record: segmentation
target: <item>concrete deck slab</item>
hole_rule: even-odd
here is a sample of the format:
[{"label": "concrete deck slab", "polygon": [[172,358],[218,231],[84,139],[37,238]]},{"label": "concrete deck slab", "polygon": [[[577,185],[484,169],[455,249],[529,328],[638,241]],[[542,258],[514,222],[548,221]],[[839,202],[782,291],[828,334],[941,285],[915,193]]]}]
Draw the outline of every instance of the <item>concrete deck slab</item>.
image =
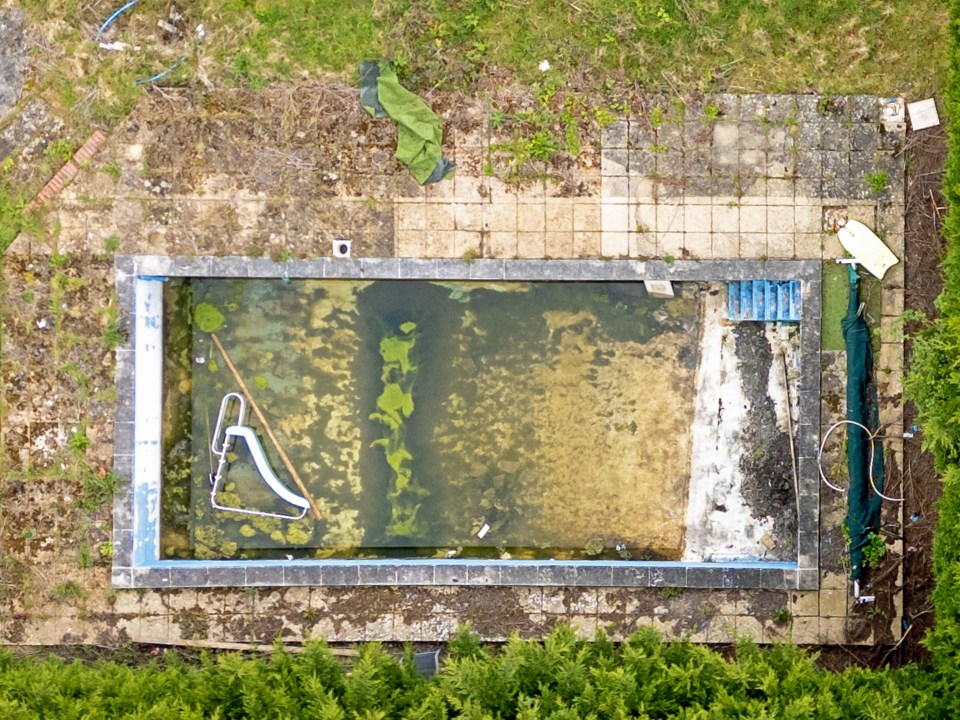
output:
[{"label": "concrete deck slab", "polygon": [[[83,257],[101,256],[108,238],[116,238],[123,253],[189,255],[229,253],[328,258],[335,238],[352,239],[355,258],[492,259],[563,257],[598,261],[601,257],[731,259],[797,258],[830,261],[843,250],[823,225],[824,209],[840,207],[882,233],[896,253],[903,254],[904,155],[890,151],[898,140],[879,133],[876,99],[852,99],[843,121],[819,112],[815,96],[709,97],[721,111],[695,155],[688,141],[704,127],[703,118],[687,118],[658,132],[646,118],[624,118],[604,128],[599,162],[577,168],[586,195],[556,197],[558,184],[517,187],[483,174],[488,136],[475,128],[456,133],[461,168],[455,179],[423,190],[392,164],[390,145],[376,143],[364,160],[335,161],[323,156],[314,171],[294,172],[266,150],[282,147],[283,138],[265,134],[260,155],[242,159],[227,148],[194,159],[191,144],[163,146],[162,133],[194,123],[208,111],[185,104],[158,124],[136,123],[136,113],[51,211],[60,221],[59,248]],[[763,591],[686,588],[676,594],[634,585],[670,586],[679,580],[669,573],[628,578],[614,570],[608,587],[575,596],[555,583],[577,584],[576,577],[525,577],[520,569],[506,574],[533,587],[492,587],[469,583],[445,588],[404,585],[388,571],[381,587],[324,586],[266,591],[274,579],[252,572],[243,579],[252,590],[221,591],[169,589],[170,573],[95,567],[75,572],[90,596],[106,596],[106,585],[148,585],[158,589],[117,591],[115,604],[64,620],[64,607],[47,601],[28,609],[6,602],[0,637],[9,642],[160,640],[187,638],[272,641],[275,636],[298,638],[313,630],[332,640],[443,640],[460,620],[470,620],[487,638],[501,638],[512,629],[537,637],[558,619],[570,622],[586,637],[597,627],[609,627],[617,638],[644,624],[711,642],[730,642],[740,630],[766,643],[785,636],[801,643],[868,643],[899,638],[898,598],[882,611],[889,619],[882,628],[850,600],[842,559],[842,502],[824,495],[810,537],[818,537],[821,562],[809,585],[797,574],[769,579]],[[895,321],[903,309],[903,275],[899,266],[883,280],[880,366],[891,369],[882,382],[884,417],[899,423],[902,348]],[[43,467],[43,443],[56,448],[66,442],[65,422],[77,420],[84,408],[47,416],[42,403],[25,407],[17,428],[4,424],[5,445],[19,444],[14,461]],[[822,353],[821,396],[798,399],[819,406],[820,422],[800,431],[816,433],[837,417],[842,390],[841,353]],[[123,397],[114,409],[100,411],[91,427],[133,441]],[[8,252],[8,259],[50,257],[52,245],[22,235]],[[7,262],[4,278],[13,293],[36,292],[41,303],[50,302],[44,291],[26,288]],[[20,404],[9,365],[5,370],[5,405],[16,409]],[[119,558],[129,537],[121,507],[114,530]],[[112,278],[93,284],[93,295],[106,304],[112,296]],[[869,172],[887,172],[887,186],[874,194],[864,176]],[[897,448],[891,448],[891,484],[896,489],[900,462]],[[268,595],[273,604],[253,611],[246,601]],[[132,363],[120,353],[117,377],[124,377]],[[774,611],[783,608],[793,619],[777,626]],[[116,183],[105,171],[107,161],[120,165]],[[120,472],[130,459],[120,453],[114,464]],[[479,274],[489,270],[482,259],[470,267]],[[821,591],[795,589],[798,582]]]}]

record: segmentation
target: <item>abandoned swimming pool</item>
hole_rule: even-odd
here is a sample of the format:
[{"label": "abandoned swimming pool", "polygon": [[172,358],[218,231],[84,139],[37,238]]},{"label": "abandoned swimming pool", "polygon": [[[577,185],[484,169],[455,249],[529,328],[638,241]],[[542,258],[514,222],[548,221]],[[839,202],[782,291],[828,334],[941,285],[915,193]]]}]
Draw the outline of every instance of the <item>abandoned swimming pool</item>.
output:
[{"label": "abandoned swimming pool", "polygon": [[[132,390],[117,425],[117,470],[129,469],[130,491],[116,501],[114,583],[118,586],[381,584],[685,585],[708,587],[806,587],[816,582],[817,481],[814,457],[818,416],[819,264],[810,262],[458,261],[339,259],[277,263],[247,258],[117,258],[118,294],[131,313],[132,339],[118,357],[118,381]],[[726,282],[755,278],[800,282],[804,307],[799,323],[731,323],[727,318]],[[643,280],[671,280],[674,298],[650,298]]]}]

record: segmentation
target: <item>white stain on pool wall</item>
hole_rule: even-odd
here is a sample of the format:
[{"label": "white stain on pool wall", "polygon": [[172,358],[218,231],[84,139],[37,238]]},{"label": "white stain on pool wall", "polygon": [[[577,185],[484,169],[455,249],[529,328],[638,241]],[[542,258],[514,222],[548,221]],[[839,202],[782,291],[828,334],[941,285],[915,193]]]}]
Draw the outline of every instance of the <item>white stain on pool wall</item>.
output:
[{"label": "white stain on pool wall", "polygon": [[163,281],[150,279],[138,279],[135,285],[137,318],[135,334],[135,416],[134,527],[151,529],[135,534],[133,554],[142,562],[155,560],[157,555],[162,449],[161,444],[162,428],[163,326]]},{"label": "white stain on pool wall", "polygon": [[[769,559],[779,530],[771,516],[758,516],[745,498],[742,489],[745,480],[741,460],[750,449],[750,412],[754,400],[745,393],[738,358],[734,324],[726,319],[726,298],[723,290],[703,294],[704,307],[699,362],[696,378],[696,400],[692,437],[691,470],[686,520],[686,542],[683,558],[685,562],[752,560]],[[790,341],[790,330],[785,326],[768,325],[764,334],[771,347],[773,359],[769,369],[768,391],[774,403],[778,425],[786,433],[787,427],[785,395],[783,389],[781,352],[786,352],[788,365],[793,365],[795,347]]]}]

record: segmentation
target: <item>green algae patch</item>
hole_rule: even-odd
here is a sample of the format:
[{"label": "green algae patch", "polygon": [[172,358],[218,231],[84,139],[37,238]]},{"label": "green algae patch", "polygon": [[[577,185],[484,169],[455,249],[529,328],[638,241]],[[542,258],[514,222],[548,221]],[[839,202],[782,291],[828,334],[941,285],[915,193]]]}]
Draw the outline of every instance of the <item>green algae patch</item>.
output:
[{"label": "green algae patch", "polygon": [[384,412],[390,414],[393,418],[398,419],[398,413],[402,413],[404,417],[409,417],[413,414],[414,406],[411,392],[405,392],[398,383],[390,383],[385,386],[383,391],[377,401],[377,407]]},{"label": "green algae patch", "polygon": [[201,302],[196,307],[194,311],[194,321],[198,329],[206,333],[212,333],[218,331],[223,325],[225,318],[222,312],[215,306],[208,302]]},{"label": "green algae patch", "polygon": [[390,519],[386,529],[387,535],[395,537],[420,537],[426,529],[417,517],[422,499],[429,492],[415,480],[411,464],[413,457],[406,447],[406,429],[405,422],[414,412],[412,389],[416,374],[416,366],[411,362],[410,355],[416,343],[416,338],[413,334],[417,327],[415,323],[408,321],[399,325],[400,335],[393,335],[383,338],[380,343],[380,352],[383,362],[381,377],[384,387],[376,402],[379,412],[372,413],[369,418],[385,426],[386,434],[371,443],[371,447],[383,447],[386,461],[393,475],[392,487],[386,495],[391,507]]},{"label": "green algae patch", "polygon": [[[384,362],[382,376],[385,382],[393,371],[397,371],[404,376],[412,370],[409,354],[415,343],[414,338],[409,337],[392,336],[383,339],[380,344],[380,352]],[[404,323],[405,327],[414,323]]]}]

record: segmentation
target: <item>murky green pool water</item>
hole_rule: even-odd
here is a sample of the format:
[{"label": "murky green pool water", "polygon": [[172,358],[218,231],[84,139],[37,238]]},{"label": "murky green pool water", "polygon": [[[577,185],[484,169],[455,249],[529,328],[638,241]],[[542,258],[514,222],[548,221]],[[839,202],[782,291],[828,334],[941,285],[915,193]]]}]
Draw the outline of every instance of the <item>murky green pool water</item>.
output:
[{"label": "murky green pool water", "polygon": [[[690,465],[689,442],[701,309],[698,287],[686,284],[674,300],[651,299],[639,283],[442,283],[403,281],[243,281],[207,279],[170,282],[166,287],[165,435],[162,545],[166,557],[375,556],[596,557],[678,558],[683,551],[683,522]],[[293,521],[212,509],[210,477],[217,464],[210,447],[223,396],[240,388],[208,331],[213,328],[319,510]],[[236,442],[216,500],[223,505],[282,515],[299,511],[272,492],[257,471],[245,443]],[[247,424],[255,429],[274,473],[291,491],[300,492],[261,423],[251,412]]]}]

